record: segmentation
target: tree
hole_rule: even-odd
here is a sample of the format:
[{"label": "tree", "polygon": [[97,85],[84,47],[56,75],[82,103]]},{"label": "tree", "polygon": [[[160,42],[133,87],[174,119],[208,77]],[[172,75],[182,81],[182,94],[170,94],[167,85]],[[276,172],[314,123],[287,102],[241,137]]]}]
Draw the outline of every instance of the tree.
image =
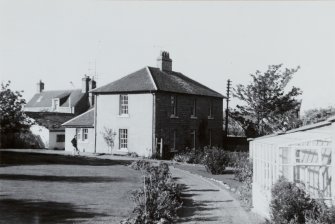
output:
[{"label": "tree", "polygon": [[301,102],[295,98],[303,92],[298,88],[293,86],[290,90],[285,93],[285,90],[294,73],[298,71],[299,67],[292,69],[282,69],[282,64],[277,65],[270,65],[265,73],[257,70],[254,74],[249,74],[252,78],[252,82],[247,85],[237,85],[237,87],[233,89],[233,96],[235,97],[244,103],[243,105],[237,105],[235,109],[230,114],[233,119],[240,123],[247,137],[256,137],[280,131],[285,131],[299,126],[300,124],[298,117]]},{"label": "tree", "polygon": [[333,107],[329,107],[327,108],[320,108],[310,109],[306,111],[305,111],[304,115],[301,120],[304,125],[313,124],[318,122],[323,121],[330,117],[335,115],[335,108]]},{"label": "tree", "polygon": [[114,130],[110,128],[104,127],[104,132],[102,132],[103,137],[106,143],[110,149],[111,152],[111,154],[114,147],[116,133]]},{"label": "tree", "polygon": [[10,88],[10,80],[5,84],[1,82],[0,103],[0,117],[1,135],[7,133],[14,133],[18,132],[27,131],[32,124],[31,120],[27,117],[23,111],[23,107],[26,101],[22,97],[22,91],[12,91]]}]

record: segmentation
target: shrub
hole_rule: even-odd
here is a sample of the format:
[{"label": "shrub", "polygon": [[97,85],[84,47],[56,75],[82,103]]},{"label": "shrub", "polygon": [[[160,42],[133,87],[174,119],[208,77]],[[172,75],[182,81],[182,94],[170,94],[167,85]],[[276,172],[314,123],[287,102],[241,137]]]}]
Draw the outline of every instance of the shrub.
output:
[{"label": "shrub", "polygon": [[315,200],[310,198],[310,196],[301,188],[300,188],[293,183],[289,182],[284,178],[280,178],[278,182],[273,186],[272,191],[272,199],[270,204],[271,214],[271,218],[273,222],[277,224],[281,224],[292,223],[301,224],[306,222],[306,216],[310,215],[309,219],[316,220],[320,215],[322,210],[320,204]]},{"label": "shrub", "polygon": [[123,222],[128,224],[157,223],[161,223],[165,222],[170,223],[174,222],[177,215],[177,210],[182,206],[181,195],[181,187],[173,181],[167,164],[163,163],[158,166],[153,166],[146,164],[149,162],[138,162],[135,167],[140,167],[143,174],[143,188],[132,192],[132,198],[135,204],[135,207],[133,211],[133,216]]},{"label": "shrub", "polygon": [[213,148],[214,149],[210,149],[206,150],[204,159],[204,163],[207,169],[213,174],[223,174],[226,168],[226,167],[229,163],[229,158],[228,153],[221,149]]},{"label": "shrub", "polygon": [[150,165],[151,167],[150,162],[143,160],[138,160],[133,162],[128,166],[131,168],[135,170],[145,170],[149,169]]},{"label": "shrub", "polygon": [[181,162],[193,164],[203,164],[204,162],[205,153],[203,151],[199,150],[194,150],[186,149],[182,151],[175,154],[173,160],[177,162]]}]

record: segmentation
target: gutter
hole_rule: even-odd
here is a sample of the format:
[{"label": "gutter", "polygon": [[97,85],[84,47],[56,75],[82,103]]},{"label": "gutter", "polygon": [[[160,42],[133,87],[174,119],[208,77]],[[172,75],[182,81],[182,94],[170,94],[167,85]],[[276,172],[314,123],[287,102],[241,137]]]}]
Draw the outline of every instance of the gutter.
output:
[{"label": "gutter", "polygon": [[94,102],[95,100],[94,107],[94,153],[96,153],[97,137],[97,94],[95,94],[94,97],[95,97]]}]

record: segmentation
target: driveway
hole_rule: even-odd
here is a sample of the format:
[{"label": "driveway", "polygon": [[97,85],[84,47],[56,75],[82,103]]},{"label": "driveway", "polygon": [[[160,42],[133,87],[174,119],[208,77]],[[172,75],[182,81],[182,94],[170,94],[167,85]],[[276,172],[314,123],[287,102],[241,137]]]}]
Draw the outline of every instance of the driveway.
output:
[{"label": "driveway", "polygon": [[209,223],[232,224],[254,224],[261,223],[257,219],[254,214],[245,211],[237,200],[232,197],[229,192],[219,187],[207,179],[203,178],[176,168],[171,167],[171,171],[173,176],[180,184],[184,185],[185,189],[183,195],[183,199],[184,203],[182,208],[178,211],[179,219],[178,223]]}]

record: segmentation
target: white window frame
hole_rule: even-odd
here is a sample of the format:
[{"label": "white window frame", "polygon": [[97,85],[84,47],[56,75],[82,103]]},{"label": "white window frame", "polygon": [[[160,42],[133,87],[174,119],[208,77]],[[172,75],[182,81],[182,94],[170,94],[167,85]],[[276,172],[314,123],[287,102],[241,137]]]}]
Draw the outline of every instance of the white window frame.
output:
[{"label": "white window frame", "polygon": [[192,118],[196,118],[197,114],[197,107],[196,109],[197,104],[197,100],[195,97],[193,100],[192,109],[191,114],[192,112],[191,117]]},{"label": "white window frame", "polygon": [[82,128],[77,128],[76,131],[77,141],[81,141],[82,139]]},{"label": "white window frame", "polygon": [[88,141],[88,128],[82,128],[82,141]]},{"label": "white window frame", "polygon": [[208,118],[213,119],[213,100],[209,100],[209,113]]},{"label": "white window frame", "polygon": [[[65,142],[65,134],[57,134],[56,137],[56,141],[57,143],[61,143]],[[58,137],[60,136],[63,136],[63,141],[59,141]]]},{"label": "white window frame", "polygon": [[119,150],[128,150],[128,129],[119,129]]},{"label": "white window frame", "polygon": [[129,99],[127,94],[121,94],[119,100],[119,115],[128,115],[129,113]]}]

